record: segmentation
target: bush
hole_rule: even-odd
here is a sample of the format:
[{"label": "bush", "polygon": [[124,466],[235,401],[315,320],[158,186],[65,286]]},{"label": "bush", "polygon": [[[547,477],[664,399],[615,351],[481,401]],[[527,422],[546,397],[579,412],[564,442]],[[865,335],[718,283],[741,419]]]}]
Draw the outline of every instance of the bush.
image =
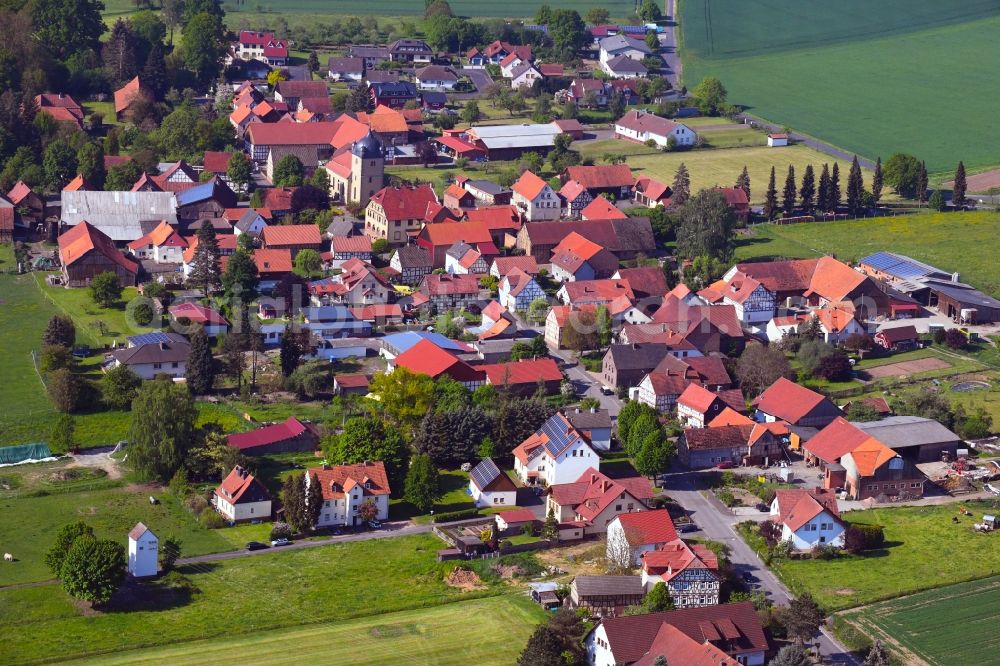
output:
[{"label": "bush", "polygon": [[947,346],[953,349],[962,349],[966,347],[968,340],[965,334],[960,330],[956,328],[948,329],[945,335],[945,342]]},{"label": "bush", "polygon": [[205,528],[212,529],[218,529],[226,526],[227,522],[220,514],[213,510],[208,510],[206,511],[202,511],[199,517],[200,521]]},{"label": "bush", "polygon": [[277,522],[273,524],[270,534],[270,540],[283,539],[291,539],[293,535],[292,528],[287,523],[281,522]]},{"label": "bush", "polygon": [[852,524],[847,529],[845,533],[845,548],[849,551],[856,554],[867,550],[871,550],[881,548],[884,543],[884,529],[881,525],[858,524]]},{"label": "bush", "polygon": [[57,370],[71,367],[73,363],[73,359],[69,349],[67,347],[59,345],[46,345],[42,347],[39,364],[42,375],[46,375]]},{"label": "bush", "polygon": [[49,374],[47,381],[46,388],[50,399],[57,411],[65,413],[71,413],[75,411],[81,406],[83,389],[82,382],[68,368],[62,368]]},{"label": "bush", "polygon": [[185,504],[189,510],[196,516],[201,515],[209,505],[208,501],[201,495],[194,494],[187,497]]},{"label": "bush", "polygon": [[812,550],[811,555],[813,559],[829,560],[834,559],[839,555],[839,549],[830,545],[817,545]]},{"label": "bush", "polygon": [[730,490],[726,489],[723,489],[716,491],[716,495],[719,500],[728,507],[732,507],[736,504],[736,500],[733,494]]},{"label": "bush", "polygon": [[933,334],[933,340],[934,344],[941,345],[945,343],[947,338],[947,332],[942,328],[935,330]]},{"label": "bush", "polygon": [[438,514],[433,517],[433,523],[439,523],[450,522],[474,518],[481,516],[479,509],[469,509],[459,511],[449,512]]},{"label": "bush", "polygon": [[132,311],[132,315],[135,323],[141,326],[148,326],[152,321],[155,313],[152,307],[149,303],[142,302],[135,306]]}]

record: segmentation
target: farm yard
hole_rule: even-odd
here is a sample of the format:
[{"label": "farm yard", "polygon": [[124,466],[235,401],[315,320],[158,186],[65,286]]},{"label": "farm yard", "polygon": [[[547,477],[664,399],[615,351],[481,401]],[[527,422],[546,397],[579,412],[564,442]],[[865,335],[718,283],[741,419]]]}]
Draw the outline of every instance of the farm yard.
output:
[{"label": "farm yard", "polygon": [[[815,0],[780,0],[762,12],[758,6],[733,0],[681,2],[685,83],[691,88],[706,75],[718,76],[729,91],[729,102],[747,107],[750,113],[819,138],[874,160],[904,149],[925,160],[935,183],[934,172],[950,175],[960,158],[973,170],[997,165],[998,146],[993,126],[993,111],[1000,103],[1000,95],[995,86],[977,84],[994,78],[993,65],[1000,56],[1000,42],[995,38],[1000,25],[997,4],[989,0],[887,0],[877,3],[855,0],[830,4]],[[943,111],[927,104],[927,91],[934,91],[935,99],[961,99],[963,103],[947,105],[948,131],[939,131]],[[953,75],[959,66],[962,76]]]},{"label": "farm yard", "polygon": [[[300,663],[312,655],[316,661],[328,663],[430,663],[442,665],[475,663],[498,666],[513,663],[531,631],[544,615],[539,606],[516,594],[457,602],[431,608],[399,612],[334,623],[330,622],[205,641],[190,642],[139,651],[129,651],[83,660],[77,663],[93,666],[170,663],[179,666],[227,660],[236,650],[247,663],[287,664]],[[501,634],[505,640],[493,640]],[[474,616],[477,622],[467,621]]]},{"label": "farm yard", "polygon": [[943,270],[959,272],[962,280],[994,296],[1000,296],[1000,278],[995,269],[995,258],[1000,251],[1000,240],[996,232],[1000,214],[981,212],[966,212],[788,225],[757,225],[750,234],[738,240],[736,258],[741,261],[781,258],[803,258],[832,254],[844,261],[855,261],[876,251],[889,250],[926,262]]},{"label": "farm yard", "polygon": [[992,662],[1000,647],[1000,640],[994,630],[1000,617],[1000,578],[995,577],[940,588],[877,604],[843,614],[837,619],[859,629],[872,638],[879,638],[905,663],[916,663],[921,660],[929,664],[979,664]]},{"label": "farm yard", "polygon": [[982,519],[982,513],[995,513],[997,509],[993,502],[963,502],[971,515],[960,515],[955,504],[912,507],[890,507],[848,512],[841,516],[848,522],[883,525],[885,534],[885,547],[862,556],[843,555],[832,560],[810,559],[776,561],[773,568],[796,595],[809,591],[825,610],[833,611],[850,608],[923,590],[1000,573],[1000,533],[984,534],[973,532],[972,524]]},{"label": "farm yard", "polygon": [[[105,613],[83,612],[57,584],[18,588],[0,588],[0,663],[58,661],[126,649],[172,646],[190,641],[296,626],[379,616],[374,628],[388,623],[383,614],[398,611],[429,608],[461,600],[492,596],[509,589],[505,582],[485,580],[481,591],[463,592],[446,584],[443,574],[452,565],[436,563],[435,554],[441,542],[430,534],[347,543],[295,551],[281,551],[233,560],[182,566],[144,591],[124,590]],[[292,645],[286,645],[286,653],[301,658]],[[521,625],[519,636],[526,636],[529,628]],[[470,639],[468,630],[463,632],[462,641]]]}]

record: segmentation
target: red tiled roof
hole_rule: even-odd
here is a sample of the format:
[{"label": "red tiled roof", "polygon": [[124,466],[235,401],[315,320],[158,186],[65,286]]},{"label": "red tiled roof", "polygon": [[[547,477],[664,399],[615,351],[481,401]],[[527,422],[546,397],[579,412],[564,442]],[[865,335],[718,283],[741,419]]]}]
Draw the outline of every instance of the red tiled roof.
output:
[{"label": "red tiled roof", "polygon": [[318,226],[314,224],[305,224],[301,225],[269,225],[263,229],[264,248],[273,248],[303,246],[322,246],[322,240]]},{"label": "red tiled roof", "polygon": [[438,203],[437,197],[430,184],[425,183],[417,186],[387,187],[380,190],[371,197],[369,205],[381,206],[388,221],[422,219],[429,203]]},{"label": "red tiled roof", "polygon": [[765,390],[755,402],[756,407],[763,412],[794,424],[803,418],[823,402],[829,400],[822,395],[795,383],[787,378],[781,377]]},{"label": "red tiled roof", "polygon": [[370,304],[364,306],[351,308],[351,311],[355,318],[364,321],[374,321],[378,318],[401,318],[403,313],[401,307],[397,304]]},{"label": "red tiled roof", "polygon": [[419,290],[429,296],[446,295],[461,295],[478,294],[480,290],[479,280],[475,275],[467,274],[427,274],[424,278]]},{"label": "red tiled roof", "polygon": [[7,195],[7,199],[17,207],[26,198],[33,193],[32,189],[22,181],[18,180]]},{"label": "red tiled roof", "polygon": [[128,108],[136,94],[140,92],[142,88],[139,76],[136,76],[121,88],[114,92],[114,104],[116,113],[120,113]]},{"label": "red tiled roof", "polygon": [[139,249],[147,245],[187,248],[189,243],[166,221],[161,221],[159,225],[146,235],[128,244],[129,249]]},{"label": "red tiled roof", "polygon": [[253,255],[258,274],[262,277],[266,277],[281,273],[290,273],[293,269],[293,263],[290,250],[286,248],[281,249],[258,249],[254,251]]},{"label": "red tiled roof", "polygon": [[575,180],[588,189],[630,188],[633,184],[634,180],[630,167],[626,164],[610,165],[574,166],[566,168],[566,179]]},{"label": "red tiled roof", "polygon": [[671,580],[687,569],[706,569],[714,571],[718,571],[718,563],[717,556],[702,544],[694,544],[690,545],[676,537],[656,550],[643,553],[642,558],[642,568],[647,574],[660,577],[665,583]]},{"label": "red tiled roof", "polygon": [[227,444],[231,447],[243,450],[273,444],[300,436],[307,430],[306,426],[294,417],[289,417],[286,421],[243,433],[231,434],[227,436]]},{"label": "red tiled roof", "polygon": [[527,359],[514,362],[481,365],[476,368],[485,373],[488,383],[497,386],[508,386],[528,384],[534,384],[538,382],[561,381],[563,377],[562,373],[554,360],[550,358],[540,358],[538,359]]},{"label": "red tiled roof", "polygon": [[694,639],[672,625],[664,623],[656,634],[646,653],[638,660],[634,662],[633,666],[652,666],[657,663],[657,658],[669,656],[670,661],[687,666],[739,666],[740,662],[727,655],[725,651],[708,642],[702,642]]},{"label": "red tiled roof", "polygon": [[372,243],[370,238],[363,235],[349,237],[334,237],[332,240],[332,248],[334,252],[343,253],[372,253]]},{"label": "red tiled roof", "polygon": [[683,434],[688,450],[707,450],[723,448],[732,449],[745,448],[749,442],[754,426],[748,425],[728,425],[719,427],[699,428],[686,428]]},{"label": "red tiled roof", "polygon": [[621,663],[634,663],[645,656],[664,623],[675,627],[700,645],[726,637],[731,641],[727,654],[737,654],[767,651],[770,647],[757,613],[751,602],[740,602],[693,608],[686,608],[667,612],[603,619],[602,624],[615,660]]},{"label": "red tiled roof", "polygon": [[215,490],[215,495],[234,505],[244,502],[257,502],[271,499],[265,486],[246,470],[241,467],[236,466]]},{"label": "red tiled roof", "polygon": [[754,421],[747,416],[738,412],[732,408],[727,406],[707,425],[711,428],[729,425],[745,425],[754,426]]},{"label": "red tiled roof", "polygon": [[824,491],[808,491],[804,489],[780,489],[775,491],[775,498],[778,504],[778,522],[786,525],[794,532],[825,510],[838,520],[840,516],[836,498],[833,493]]},{"label": "red tiled roof", "polygon": [[864,274],[831,257],[825,256],[818,260],[807,290],[804,295],[808,296],[814,293],[827,300],[836,302],[847,299],[854,290],[869,278]]},{"label": "red tiled roof", "polygon": [[674,524],[666,508],[657,510],[620,514],[617,518],[623,528],[626,538],[633,547],[643,545],[667,543],[678,538]]},{"label": "red tiled roof", "polygon": [[223,325],[228,326],[228,322],[217,311],[202,305],[195,303],[188,302],[173,305],[169,307],[169,313],[176,320],[182,318],[186,318],[195,323],[206,325]]},{"label": "red tiled roof", "polygon": [[332,500],[343,499],[346,493],[351,491],[356,487],[361,487],[363,496],[377,496],[390,494],[390,488],[384,464],[380,461],[353,464],[332,466],[328,468],[320,467],[306,469],[306,474],[311,479],[314,475],[321,485],[323,500]]},{"label": "red tiled roof", "polygon": [[525,171],[516,182],[512,186],[511,190],[529,200],[534,200],[543,190],[548,183],[531,171]]},{"label": "red tiled roof", "polygon": [[652,490],[649,480],[642,477],[629,477],[613,479],[601,472],[589,467],[575,482],[551,485],[550,492],[554,501],[561,506],[572,506],[576,512],[586,520],[591,520],[601,512],[624,492],[641,501],[652,497]]},{"label": "red tiled roof", "polygon": [[474,209],[466,210],[463,215],[468,222],[479,222],[485,224],[490,231],[505,230],[517,231],[522,227],[520,217],[515,206],[511,205],[497,205],[493,206],[484,206]]},{"label": "red tiled roof", "polygon": [[894,458],[898,457],[898,454],[874,437],[869,437],[847,454],[851,456],[860,477],[872,477],[878,469]]},{"label": "red tiled roof", "polygon": [[474,368],[450,353],[442,349],[429,340],[425,339],[417,343],[394,359],[395,366],[405,368],[413,373],[427,375],[435,379],[446,374],[457,381],[464,382],[482,380],[483,376],[482,372]]},{"label": "red tiled roof", "polygon": [[651,297],[659,297],[664,295],[668,292],[666,279],[662,270],[657,267],[639,267],[620,269],[617,273],[617,278],[627,281],[636,296]]},{"label": "red tiled roof", "polygon": [[0,231],[13,231],[15,224],[15,209],[11,207],[0,208]]},{"label": "red tiled roof", "polygon": [[352,374],[341,374],[335,375],[335,383],[341,388],[367,388],[370,383],[369,377],[363,374],[357,373]]},{"label": "red tiled roof", "polygon": [[268,209],[272,211],[280,211],[291,210],[292,207],[291,200],[293,193],[299,188],[293,187],[275,187],[263,189],[262,208]]},{"label": "red tiled roof", "polygon": [[656,135],[666,137],[680,124],[671,120],[654,115],[650,113],[638,110],[631,110],[615,122],[616,125],[638,132],[648,132]]},{"label": "red tiled roof", "polygon": [[805,292],[809,287],[810,281],[818,263],[818,259],[745,263],[735,266],[739,272],[755,279],[765,286],[770,292]]},{"label": "red tiled roof", "polygon": [[[537,65],[541,74],[546,77],[559,76],[563,76],[565,72],[565,68],[564,65],[555,63],[546,63]],[[560,127],[565,131],[572,131],[567,129]]]},{"label": "red tiled roof", "polygon": [[677,400],[678,404],[689,407],[695,411],[703,414],[707,412],[718,396],[715,392],[709,390],[698,384],[692,383],[687,386]]},{"label": "red tiled roof", "polygon": [[315,146],[333,145],[332,140],[341,126],[341,122],[317,122],[313,123],[252,123],[247,130],[247,137],[251,144],[258,145],[294,145]]},{"label": "red tiled roof", "polygon": [[560,189],[558,193],[561,196],[569,202],[573,202],[579,197],[587,191],[585,187],[576,180],[568,180]]},{"label": "red tiled roof", "polygon": [[520,508],[498,512],[495,516],[503,519],[507,524],[511,524],[532,522],[536,520],[536,517],[531,509],[525,508]]},{"label": "red tiled roof", "polygon": [[605,198],[600,196],[594,198],[592,202],[581,210],[581,217],[585,220],[597,220],[626,219],[628,216]]},{"label": "red tiled roof", "polygon": [[455,243],[460,241],[470,244],[475,244],[491,242],[492,238],[488,227],[482,222],[446,222],[442,223],[425,225],[418,235],[418,240],[432,246],[438,247],[442,246],[449,247]]},{"label": "red tiled roof", "polygon": [[[218,234],[216,239],[220,252],[224,252],[219,256],[221,269],[225,270],[225,264],[228,260],[229,256],[228,252],[235,251],[239,239],[233,234]],[[198,237],[196,235],[183,238],[187,244],[182,256],[183,263],[189,263],[193,260],[194,254],[198,244]]]},{"label": "red tiled roof", "polygon": [[497,257],[493,263],[502,277],[515,268],[519,269],[532,276],[538,275],[539,269],[536,261],[533,256],[527,255],[517,256]]},{"label": "red tiled roof", "polygon": [[112,240],[105,234],[86,221],[82,221],[58,237],[59,253],[61,263],[65,266],[69,266],[80,260],[90,252],[95,251],[101,254],[120,266],[130,273],[134,274],[138,273],[138,264],[129,259],[120,251],[116,248]]},{"label": "red tiled roof", "polygon": [[657,180],[643,176],[637,178],[634,188],[636,191],[641,192],[647,197],[655,201],[659,201],[669,197],[671,193],[671,188],[667,185]]},{"label": "red tiled roof", "polygon": [[219,151],[206,151],[203,160],[203,166],[204,170],[217,174],[225,174],[228,169],[228,164],[234,153]]},{"label": "red tiled roof", "polygon": [[585,280],[568,282],[563,285],[570,303],[595,303],[602,302],[606,303],[612,301],[618,297],[624,295],[630,299],[634,298],[634,294],[628,284],[622,280],[606,279],[602,280]]}]

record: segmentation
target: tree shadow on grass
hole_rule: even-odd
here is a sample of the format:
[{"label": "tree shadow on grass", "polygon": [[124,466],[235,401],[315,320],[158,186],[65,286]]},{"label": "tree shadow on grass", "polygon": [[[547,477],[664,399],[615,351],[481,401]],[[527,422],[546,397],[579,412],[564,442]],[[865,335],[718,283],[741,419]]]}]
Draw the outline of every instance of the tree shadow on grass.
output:
[{"label": "tree shadow on grass", "polygon": [[[173,571],[156,580],[144,581],[128,578],[108,603],[98,610],[107,613],[119,613],[170,610],[188,605],[194,596],[200,592],[196,585],[179,571]],[[215,567],[212,563],[197,565],[199,573]]]}]

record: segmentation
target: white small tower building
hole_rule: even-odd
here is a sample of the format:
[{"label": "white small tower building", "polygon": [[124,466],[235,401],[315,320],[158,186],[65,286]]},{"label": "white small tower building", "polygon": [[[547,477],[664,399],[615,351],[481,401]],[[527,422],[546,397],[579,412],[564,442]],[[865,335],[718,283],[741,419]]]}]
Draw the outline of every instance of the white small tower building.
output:
[{"label": "white small tower building", "polygon": [[128,534],[129,541],[128,558],[128,573],[134,577],[149,577],[158,575],[158,537],[140,521]]}]

